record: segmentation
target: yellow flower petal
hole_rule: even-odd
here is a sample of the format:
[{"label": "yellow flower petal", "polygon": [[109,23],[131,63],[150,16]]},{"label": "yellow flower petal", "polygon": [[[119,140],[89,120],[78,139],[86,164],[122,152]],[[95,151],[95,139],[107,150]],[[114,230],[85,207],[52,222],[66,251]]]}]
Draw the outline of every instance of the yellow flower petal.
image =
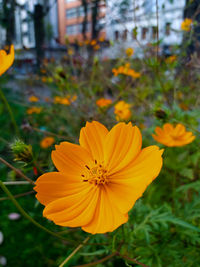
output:
[{"label": "yellow flower petal", "polygon": [[87,232],[94,234],[99,233],[111,232],[113,231],[128,220],[128,216],[129,215],[120,213],[114,205],[113,207],[112,199],[108,194],[106,188],[102,188],[100,192],[98,204],[93,218],[91,222],[87,225],[83,226],[82,229]]},{"label": "yellow flower petal", "polygon": [[52,152],[52,159],[57,169],[62,172],[68,172],[69,170],[73,170],[77,172],[78,173],[82,172],[82,170],[86,164],[89,164],[92,160],[91,156],[90,155],[87,151],[87,150],[82,147],[78,145],[72,144],[68,142],[63,142],[59,145],[55,145],[56,150]]},{"label": "yellow flower petal", "polygon": [[111,130],[106,137],[104,151],[105,149],[104,161],[106,168],[109,170],[110,174],[115,172],[123,168],[129,164],[137,155],[140,152],[142,143],[142,137],[140,132],[136,125],[134,128],[130,122],[127,126],[125,123],[119,123],[111,129]]},{"label": "yellow flower petal", "polygon": [[132,207],[137,199],[140,198],[146,189],[146,188],[158,175],[162,167],[162,156],[163,150],[159,150],[158,146],[149,146],[149,147],[142,149],[138,156],[125,168],[110,176],[110,180],[111,182],[109,188],[109,193],[113,201],[113,205],[116,205],[120,210],[120,212],[125,213],[129,211]]},{"label": "yellow flower petal", "polygon": [[39,201],[43,204],[46,205],[53,201],[57,199],[62,198],[68,195],[76,193],[83,190],[83,189],[87,187],[87,185],[86,184],[82,182],[81,176],[77,175],[77,174],[72,172],[72,171],[67,172],[69,173],[52,172],[44,174],[38,178],[35,184],[34,190],[38,192],[36,196]]},{"label": "yellow flower petal", "polygon": [[10,68],[14,61],[14,47],[12,44],[10,48],[10,52],[11,53],[7,54],[6,53],[4,50],[0,50],[0,76]]},{"label": "yellow flower petal", "polygon": [[103,160],[104,153],[103,148],[106,136],[108,133],[108,131],[105,126],[95,121],[91,122],[93,123],[86,123],[86,127],[84,127],[81,129],[79,141],[80,145],[84,148],[91,154],[93,158],[100,162],[101,161]]},{"label": "yellow flower petal", "polygon": [[99,189],[94,188],[90,187],[85,187],[84,190],[79,190],[79,192],[72,194],[54,201],[48,205],[46,207],[43,212],[44,216],[53,221],[57,224],[63,226],[78,227],[88,223],[92,220],[95,210],[98,198],[98,195]]}]

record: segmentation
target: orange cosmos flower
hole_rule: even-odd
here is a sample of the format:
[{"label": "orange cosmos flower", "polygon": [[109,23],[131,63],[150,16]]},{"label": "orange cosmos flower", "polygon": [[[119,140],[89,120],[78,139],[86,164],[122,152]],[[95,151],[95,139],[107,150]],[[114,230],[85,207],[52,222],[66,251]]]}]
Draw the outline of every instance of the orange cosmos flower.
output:
[{"label": "orange cosmos flower", "polygon": [[112,71],[114,74],[114,76],[118,76],[119,74],[128,75],[126,76],[131,76],[133,78],[138,78],[142,75],[140,73],[135,71],[135,70],[130,68],[130,63],[127,63],[123,66],[118,67],[118,69],[114,68],[113,67]]},{"label": "orange cosmos flower", "polygon": [[142,141],[142,137],[139,129],[131,124],[119,123],[109,131],[100,123],[93,121],[81,129],[79,141],[80,145],[72,144],[68,142],[64,142],[56,146],[56,150],[52,152],[52,159],[58,171],[44,174],[37,179],[35,190],[37,193],[36,197],[45,206],[43,215],[58,225],[72,227],[81,227],[85,231],[94,234],[99,233],[112,232],[122,224],[126,223],[128,219],[128,212],[133,206],[137,199],[141,197],[147,187],[158,175],[162,166],[162,156],[163,150],[159,150],[158,146],[150,146],[141,150]]},{"label": "orange cosmos flower", "polygon": [[4,50],[0,50],[0,76],[10,68],[13,63],[14,59],[14,47],[12,44],[10,48],[10,52],[11,53],[7,54],[6,53]]},{"label": "orange cosmos flower", "polygon": [[97,51],[98,50],[100,49],[100,45],[98,44],[94,46],[93,45],[93,49]]},{"label": "orange cosmos flower", "polygon": [[95,46],[97,43],[97,41],[95,40],[93,40],[89,43],[93,46]]},{"label": "orange cosmos flower", "polygon": [[29,97],[29,102],[38,102],[39,100],[39,98],[33,95]]},{"label": "orange cosmos flower", "polygon": [[185,19],[181,24],[181,29],[184,31],[190,31],[191,29],[191,24],[193,23],[192,19],[186,18]]},{"label": "orange cosmos flower", "polygon": [[185,111],[189,110],[189,109],[188,105],[183,102],[179,104],[179,107]]},{"label": "orange cosmos flower", "polygon": [[55,139],[52,137],[46,137],[40,142],[40,146],[45,149],[49,147],[54,143],[55,143]]},{"label": "orange cosmos flower", "polygon": [[56,104],[60,104],[60,103],[62,99],[60,96],[55,96],[54,99],[54,103]]},{"label": "orange cosmos flower", "polygon": [[32,107],[27,110],[27,114],[32,115],[30,114],[36,113],[37,114],[41,113],[42,109],[41,107]]},{"label": "orange cosmos flower", "polygon": [[103,37],[99,37],[98,41],[99,39],[99,42],[104,42],[105,40],[105,38]]},{"label": "orange cosmos flower", "polygon": [[118,76],[119,72],[118,73],[118,69],[114,68],[113,67],[112,71],[114,75],[114,76]]},{"label": "orange cosmos flower", "polygon": [[65,97],[55,96],[54,99],[54,103],[57,104],[69,105],[77,100],[77,95],[73,95],[73,96],[68,95]]},{"label": "orange cosmos flower", "polygon": [[129,58],[130,57],[134,54],[134,49],[130,47],[126,49],[126,54]]},{"label": "orange cosmos flower", "polygon": [[71,101],[72,103],[76,101],[77,99],[77,95],[76,94],[70,97],[69,95],[70,99],[70,103]]},{"label": "orange cosmos flower", "polygon": [[67,97],[63,97],[62,99],[61,97],[60,104],[67,105],[67,106],[71,104],[69,98]]},{"label": "orange cosmos flower", "polygon": [[112,100],[103,98],[100,98],[100,99],[96,101],[96,105],[100,107],[106,107],[112,103]]},{"label": "orange cosmos flower", "polygon": [[74,56],[74,50],[71,48],[69,48],[68,51],[68,55],[72,56],[73,54]]},{"label": "orange cosmos flower", "polygon": [[195,138],[195,137],[192,132],[187,132],[185,126],[181,124],[177,124],[176,127],[172,127],[174,126],[169,123],[165,123],[167,124],[164,124],[163,129],[159,127],[156,127],[155,129],[156,135],[154,134],[152,135],[154,139],[160,143],[165,145],[169,147],[176,147],[183,146],[192,142]]},{"label": "orange cosmos flower", "polygon": [[88,45],[90,42],[91,41],[87,39],[84,41],[85,45]]},{"label": "orange cosmos flower", "polygon": [[117,121],[124,120],[128,120],[131,116],[131,112],[130,107],[132,106],[124,101],[119,101],[114,107],[114,112],[116,115],[116,119]]},{"label": "orange cosmos flower", "polygon": [[170,57],[166,58],[165,62],[168,64],[170,64],[176,61],[177,57],[176,55],[171,55],[173,56],[168,56]]},{"label": "orange cosmos flower", "polygon": [[47,77],[43,76],[41,80],[42,80],[43,83],[46,83],[47,81]]},{"label": "orange cosmos flower", "polygon": [[[46,69],[41,69],[41,71],[40,69],[41,73],[45,74],[46,73]],[[44,61],[44,64],[47,64],[49,62],[46,63],[45,59]]]}]

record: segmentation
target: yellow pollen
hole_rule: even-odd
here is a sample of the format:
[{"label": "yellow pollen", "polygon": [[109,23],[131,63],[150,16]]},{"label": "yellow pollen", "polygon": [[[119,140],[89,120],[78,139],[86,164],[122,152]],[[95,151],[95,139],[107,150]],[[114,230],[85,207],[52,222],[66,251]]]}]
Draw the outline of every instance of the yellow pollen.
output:
[{"label": "yellow pollen", "polygon": [[85,165],[87,171],[85,175],[80,175],[83,177],[83,181],[86,182],[88,182],[95,185],[103,185],[107,183],[108,183],[107,174],[107,170],[105,170],[101,164],[97,164],[97,162],[95,159],[95,166],[94,166],[90,168],[89,166]]}]

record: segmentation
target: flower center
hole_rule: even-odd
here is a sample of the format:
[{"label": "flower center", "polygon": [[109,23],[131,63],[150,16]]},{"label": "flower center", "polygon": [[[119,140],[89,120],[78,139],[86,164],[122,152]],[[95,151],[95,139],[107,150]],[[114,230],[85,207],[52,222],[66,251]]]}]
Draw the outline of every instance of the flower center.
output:
[{"label": "flower center", "polygon": [[181,137],[176,135],[178,134],[175,134],[171,133],[170,136],[175,140],[179,140],[180,138]]},{"label": "flower center", "polygon": [[95,159],[95,165],[92,167],[87,166],[89,165],[85,165],[85,167],[87,170],[85,173],[85,175],[80,175],[83,177],[83,181],[85,182],[89,182],[90,184],[99,185],[103,185],[107,183],[108,183],[107,175],[107,171],[100,163],[99,165]]}]

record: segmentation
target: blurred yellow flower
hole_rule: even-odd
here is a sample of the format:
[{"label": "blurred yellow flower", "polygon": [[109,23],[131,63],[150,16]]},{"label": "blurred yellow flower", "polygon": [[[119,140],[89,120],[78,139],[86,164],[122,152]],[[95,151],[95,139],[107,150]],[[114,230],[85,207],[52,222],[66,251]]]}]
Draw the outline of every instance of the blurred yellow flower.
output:
[{"label": "blurred yellow flower", "polygon": [[123,73],[125,74],[132,77],[133,78],[139,78],[141,75],[141,73],[134,71],[136,70],[130,69],[126,72],[128,73]]},{"label": "blurred yellow flower", "polygon": [[119,74],[128,75],[126,76],[131,76],[133,78],[138,78],[142,75],[140,73],[135,71],[135,70],[130,68],[130,63],[126,63],[126,64],[119,67],[118,69],[114,68],[113,67],[112,71],[114,74],[114,76],[118,76]]},{"label": "blurred yellow flower", "polygon": [[42,109],[41,107],[32,107],[27,110],[27,114],[29,114],[29,115],[34,113],[38,114],[41,113]]},{"label": "blurred yellow flower", "polygon": [[191,20],[193,19],[186,18],[185,19],[181,24],[181,29],[184,31],[190,31],[191,29],[191,25],[193,21]]},{"label": "blurred yellow flower", "polygon": [[97,43],[97,41],[95,40],[93,40],[89,43],[93,46],[95,46]]},{"label": "blurred yellow flower", "polygon": [[39,98],[33,95],[29,97],[29,102],[38,102],[39,100]]},{"label": "blurred yellow flower", "polygon": [[85,45],[87,45],[91,42],[87,39],[84,41]]},{"label": "blurred yellow flower", "polygon": [[81,40],[80,42],[79,40],[78,45],[82,47],[84,44]]},{"label": "blurred yellow flower", "polygon": [[172,147],[178,147],[186,145],[192,142],[195,138],[195,137],[192,132],[187,132],[185,126],[179,123],[175,127],[171,124],[169,123],[165,123],[167,124],[164,124],[163,128],[157,127],[155,129],[155,133],[157,134],[152,134],[153,138],[158,142],[165,145],[165,146]]},{"label": "blurred yellow flower", "polygon": [[76,101],[77,99],[77,95],[74,95],[70,97],[70,102],[72,102],[72,103]]},{"label": "blurred yellow flower", "polygon": [[98,44],[94,46],[93,45],[93,49],[97,51],[98,50],[100,49],[100,45]]},{"label": "blurred yellow flower", "polygon": [[122,120],[126,120],[130,119],[131,115],[131,111],[130,109],[131,105],[122,100],[120,101],[116,104],[115,104],[114,108],[114,112],[116,116],[116,120],[118,121]]},{"label": "blurred yellow flower", "polygon": [[62,98],[59,96],[55,96],[54,99],[54,103],[56,104],[60,104],[60,102]]},{"label": "blurred yellow flower", "polygon": [[74,50],[71,48],[69,48],[68,51],[68,55],[72,56],[73,54],[74,56]]},{"label": "blurred yellow flower", "polygon": [[112,100],[103,98],[100,98],[100,99],[96,101],[96,105],[100,107],[106,107],[112,103]]},{"label": "blurred yellow flower", "polygon": [[[41,73],[45,74],[46,73],[46,69],[41,69]],[[46,63],[45,62],[45,64],[46,64]]]},{"label": "blurred yellow flower", "polygon": [[134,54],[134,49],[130,47],[126,49],[126,54],[129,58],[130,57]]},{"label": "blurred yellow flower", "polygon": [[73,95],[73,96],[68,95],[65,97],[55,96],[54,99],[54,103],[57,104],[69,105],[74,102],[76,101],[77,97],[77,95]]},{"label": "blurred yellow flower", "polygon": [[177,57],[176,55],[172,55],[172,56],[167,57],[165,61],[167,64],[170,64],[176,61]]},{"label": "blurred yellow flower", "polygon": [[179,104],[179,106],[182,110],[186,111],[190,109],[189,108],[188,105],[183,102]]},{"label": "blurred yellow flower", "polygon": [[0,50],[0,76],[4,73],[10,68],[14,61],[14,45],[11,45],[10,49],[10,53],[8,54],[4,51],[6,50]]},{"label": "blurred yellow flower", "polygon": [[45,149],[49,147],[53,144],[55,143],[55,139],[52,137],[45,137],[40,143],[41,148],[44,148]]},{"label": "blurred yellow flower", "polygon": [[61,97],[60,104],[66,105],[70,105],[71,104],[69,98],[67,97],[63,97],[62,99]]},{"label": "blurred yellow flower", "polygon": [[43,76],[41,80],[42,80],[43,83],[46,83],[47,81],[47,77]]},{"label": "blurred yellow flower", "polygon": [[178,99],[182,99],[184,95],[182,95],[184,94],[180,91],[177,92],[177,97]]},{"label": "blurred yellow flower", "polygon": [[103,37],[99,37],[98,41],[99,39],[99,42],[104,42],[105,40],[105,38]]},{"label": "blurred yellow flower", "polygon": [[115,77],[116,76],[118,75],[118,69],[114,68],[113,67],[112,71]]}]

